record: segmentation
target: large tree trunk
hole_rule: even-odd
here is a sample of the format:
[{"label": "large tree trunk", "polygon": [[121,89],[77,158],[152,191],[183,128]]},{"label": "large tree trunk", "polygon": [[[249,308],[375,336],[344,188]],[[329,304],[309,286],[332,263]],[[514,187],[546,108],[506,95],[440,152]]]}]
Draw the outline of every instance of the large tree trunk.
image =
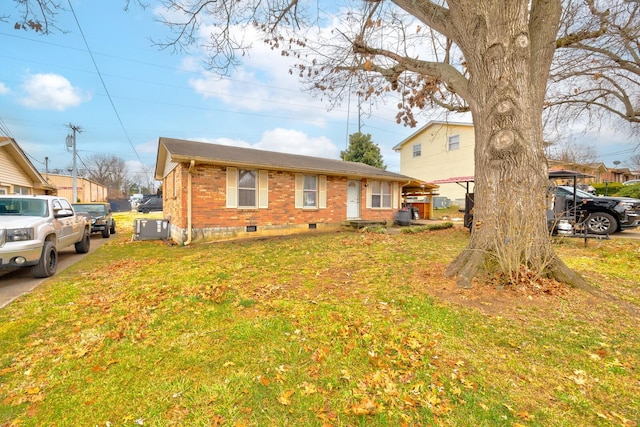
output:
[{"label": "large tree trunk", "polygon": [[[583,280],[566,267],[554,254],[546,221],[548,170],[543,148],[541,113],[546,86],[546,80],[553,52],[554,32],[547,34],[546,41],[529,29],[541,24],[529,23],[528,0],[477,0],[472,7],[469,2],[450,1],[451,12],[460,15],[454,18],[471,25],[458,34],[460,46],[465,55],[470,75],[469,84],[470,102],[475,130],[475,199],[473,229],[468,247],[448,266],[447,273],[452,276],[456,274],[458,286],[471,287],[473,278],[485,272],[503,273],[506,281],[514,281],[526,270],[574,284],[581,284]],[[557,27],[560,10],[559,1],[533,1],[541,9],[531,11],[531,20],[535,21],[542,12]]]}]

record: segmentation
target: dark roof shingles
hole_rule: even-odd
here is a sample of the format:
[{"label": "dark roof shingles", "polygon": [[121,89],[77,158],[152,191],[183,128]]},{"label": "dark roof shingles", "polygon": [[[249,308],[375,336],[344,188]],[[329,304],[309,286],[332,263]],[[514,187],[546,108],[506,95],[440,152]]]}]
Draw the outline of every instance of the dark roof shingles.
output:
[{"label": "dark roof shingles", "polygon": [[172,158],[176,158],[180,160],[194,159],[220,164],[258,166],[282,170],[301,171],[313,171],[341,175],[352,175],[393,179],[400,180],[411,180],[411,178],[396,173],[383,170],[366,164],[339,160],[276,152],[263,150],[230,146],[161,137],[159,143],[165,146]]}]

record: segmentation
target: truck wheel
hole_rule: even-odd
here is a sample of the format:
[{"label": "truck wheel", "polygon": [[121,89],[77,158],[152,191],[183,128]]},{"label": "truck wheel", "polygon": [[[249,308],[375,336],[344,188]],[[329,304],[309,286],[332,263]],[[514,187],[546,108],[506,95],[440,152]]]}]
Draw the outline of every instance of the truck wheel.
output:
[{"label": "truck wheel", "polygon": [[49,241],[45,241],[43,246],[43,250],[40,258],[37,264],[32,267],[31,271],[34,278],[44,278],[52,276],[56,272],[58,260],[58,256],[57,251],[53,242]]},{"label": "truck wheel", "polygon": [[586,221],[586,226],[589,232],[595,234],[602,235],[611,234],[617,231],[618,225],[616,219],[611,215],[607,213],[603,212],[596,212],[589,215]]},{"label": "truck wheel", "polygon": [[116,223],[114,219],[111,224],[110,230],[110,234],[116,234]]},{"label": "truck wheel", "polygon": [[89,231],[85,229],[82,239],[82,240],[75,244],[75,247],[76,253],[88,253],[90,248],[90,235]]},{"label": "truck wheel", "polygon": [[105,226],[105,229],[101,231],[102,237],[105,238],[109,238],[110,234],[109,228]]}]

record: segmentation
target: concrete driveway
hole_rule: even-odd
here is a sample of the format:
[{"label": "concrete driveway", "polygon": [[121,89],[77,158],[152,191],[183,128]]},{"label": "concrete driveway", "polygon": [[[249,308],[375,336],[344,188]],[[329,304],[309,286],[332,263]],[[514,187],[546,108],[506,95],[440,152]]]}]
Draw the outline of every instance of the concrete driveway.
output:
[{"label": "concrete driveway", "polygon": [[[0,308],[2,308],[21,296],[31,291],[47,279],[37,279],[33,278],[29,268],[24,268],[11,271],[0,271]],[[77,254],[73,245],[59,252],[59,260],[56,274],[58,274],[69,266],[83,258],[86,254]],[[111,239],[102,238],[99,234],[93,234],[91,239],[90,254]]]}]

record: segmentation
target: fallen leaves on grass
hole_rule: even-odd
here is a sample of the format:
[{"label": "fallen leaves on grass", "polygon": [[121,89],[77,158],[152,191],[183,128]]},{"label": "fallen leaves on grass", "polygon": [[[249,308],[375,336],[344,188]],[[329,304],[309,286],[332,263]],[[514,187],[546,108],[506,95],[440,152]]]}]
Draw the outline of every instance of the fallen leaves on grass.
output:
[{"label": "fallen leaves on grass", "polygon": [[279,403],[286,406],[292,404],[291,397],[295,394],[295,390],[291,389],[287,389],[289,390],[284,390],[278,397],[277,399]]}]

